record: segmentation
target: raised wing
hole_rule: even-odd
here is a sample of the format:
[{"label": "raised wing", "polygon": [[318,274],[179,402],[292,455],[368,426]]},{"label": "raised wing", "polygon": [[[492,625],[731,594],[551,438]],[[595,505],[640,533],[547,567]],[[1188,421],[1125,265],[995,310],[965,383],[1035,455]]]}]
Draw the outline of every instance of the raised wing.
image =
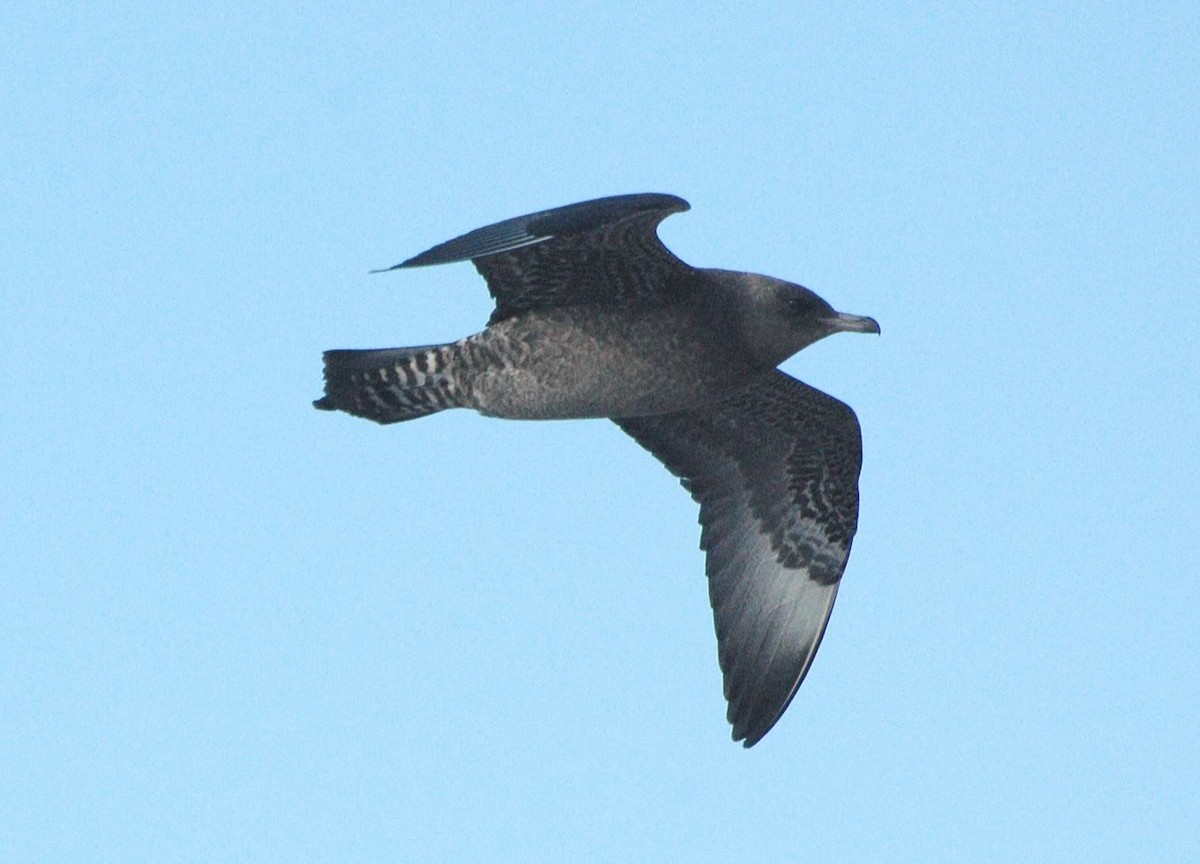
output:
[{"label": "raised wing", "polygon": [[858,422],[849,406],[774,369],[719,403],[698,411],[614,420],[676,475],[700,505],[701,546],[707,553],[707,572],[733,738],[751,747],[769,731],[790,703],[813,661],[828,621],[857,525],[861,440]]},{"label": "raised wing", "polygon": [[683,290],[691,268],[666,249],[656,234],[657,225],[671,213],[688,210],[690,205],[677,196],[648,193],[602,198],[518,217],[481,228],[434,247],[389,269],[396,269],[471,260],[485,279],[497,305],[489,324],[532,309],[585,304],[625,304],[665,302]]}]

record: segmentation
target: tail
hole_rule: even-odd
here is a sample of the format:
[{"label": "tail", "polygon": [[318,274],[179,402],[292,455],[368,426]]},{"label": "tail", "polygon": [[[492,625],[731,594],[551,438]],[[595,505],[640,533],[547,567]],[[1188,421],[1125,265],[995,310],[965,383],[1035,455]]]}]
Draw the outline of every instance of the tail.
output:
[{"label": "tail", "polygon": [[332,350],[324,352],[325,396],[312,404],[320,410],[339,410],[383,424],[405,421],[462,405],[461,395],[450,369],[454,345],[433,345],[413,347],[371,350]]}]

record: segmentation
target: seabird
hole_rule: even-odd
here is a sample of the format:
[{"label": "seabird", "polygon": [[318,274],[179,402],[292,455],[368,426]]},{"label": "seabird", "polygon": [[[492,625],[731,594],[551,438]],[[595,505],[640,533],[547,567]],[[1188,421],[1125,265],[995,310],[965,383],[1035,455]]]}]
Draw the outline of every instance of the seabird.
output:
[{"label": "seabird", "polygon": [[880,333],[871,317],[841,313],[803,286],[757,274],[691,267],[673,255],[656,236],[660,221],[691,206],[672,194],[635,194],[596,199],[502,221],[440,244],[387,270],[472,260],[497,304],[484,331],[452,343],[376,350],[332,350],[324,353],[325,395],[313,405],[388,424],[462,406],[493,417],[517,419],[609,418],[672,471],[700,506],[701,537],[733,739],[752,747],[771,729],[790,703],[813,661],[831,612],[857,526],[861,440],[858,419],[847,405],[775,368],[804,347],[836,332]]}]

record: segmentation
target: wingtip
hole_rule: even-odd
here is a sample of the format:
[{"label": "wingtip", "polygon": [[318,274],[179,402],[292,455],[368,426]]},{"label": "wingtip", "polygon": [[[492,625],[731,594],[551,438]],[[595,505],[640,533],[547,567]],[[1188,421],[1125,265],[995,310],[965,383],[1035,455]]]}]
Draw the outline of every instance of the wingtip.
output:
[{"label": "wingtip", "polygon": [[625,199],[631,201],[640,201],[649,209],[658,209],[668,212],[684,212],[691,209],[690,203],[683,198],[672,193],[658,192],[646,192],[620,196],[613,196],[613,200]]},{"label": "wingtip", "polygon": [[761,741],[775,724],[773,722],[765,728],[750,730],[744,726],[740,728],[735,726],[732,732],[732,737],[735,742],[740,742],[744,749],[749,749],[753,747]]}]

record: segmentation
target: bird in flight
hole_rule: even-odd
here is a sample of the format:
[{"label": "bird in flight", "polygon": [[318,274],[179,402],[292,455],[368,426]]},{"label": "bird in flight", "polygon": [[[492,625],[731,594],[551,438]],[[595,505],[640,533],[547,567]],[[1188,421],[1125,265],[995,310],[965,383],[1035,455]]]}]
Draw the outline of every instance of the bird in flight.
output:
[{"label": "bird in flight", "polygon": [[732,738],[752,747],[775,725],[807,674],[826,628],[857,526],[861,439],[858,421],[850,407],[775,368],[801,349],[836,332],[880,333],[873,318],[842,313],[802,286],[764,275],[693,267],[674,256],[656,236],[660,221],[690,205],[668,194],[632,194],[587,201],[498,222],[434,247],[388,270],[470,260],[484,278],[496,305],[484,331],[452,343],[372,350],[331,350],[324,353],[325,394],[313,405],[388,424],[460,407],[510,419],[609,418],[673,472],[700,506],[701,536]]}]

